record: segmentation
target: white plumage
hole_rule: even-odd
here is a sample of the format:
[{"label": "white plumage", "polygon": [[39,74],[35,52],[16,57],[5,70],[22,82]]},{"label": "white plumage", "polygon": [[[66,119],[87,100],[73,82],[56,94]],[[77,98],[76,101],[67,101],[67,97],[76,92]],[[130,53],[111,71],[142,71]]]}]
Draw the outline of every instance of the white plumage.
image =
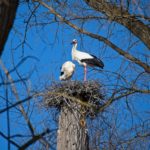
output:
[{"label": "white plumage", "polygon": [[75,64],[70,61],[68,61],[64,63],[61,68],[61,73],[59,79],[62,80],[69,80],[72,76],[74,72],[75,68]]},{"label": "white plumage", "polygon": [[72,60],[76,60],[80,65],[84,66],[84,81],[86,81],[86,76],[87,68],[85,67],[89,66],[94,67],[99,67],[103,69],[104,65],[104,64],[100,59],[95,56],[88,53],[79,51],[75,48],[77,48],[77,41],[75,38],[72,42],[73,45],[72,50]]}]

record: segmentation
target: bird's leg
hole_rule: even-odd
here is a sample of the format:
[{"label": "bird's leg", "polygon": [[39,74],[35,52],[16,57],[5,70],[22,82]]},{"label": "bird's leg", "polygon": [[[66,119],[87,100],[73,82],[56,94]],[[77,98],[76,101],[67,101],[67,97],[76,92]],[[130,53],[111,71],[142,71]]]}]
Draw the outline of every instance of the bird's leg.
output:
[{"label": "bird's leg", "polygon": [[86,81],[86,76],[87,70],[86,66],[84,66],[84,81]]}]

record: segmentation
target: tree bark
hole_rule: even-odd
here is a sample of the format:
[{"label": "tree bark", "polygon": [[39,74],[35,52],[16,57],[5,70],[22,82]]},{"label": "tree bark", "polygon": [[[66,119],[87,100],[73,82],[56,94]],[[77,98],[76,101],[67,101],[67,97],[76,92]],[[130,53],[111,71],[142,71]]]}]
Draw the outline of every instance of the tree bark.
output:
[{"label": "tree bark", "polygon": [[[82,116],[80,112],[78,111],[81,109],[78,109],[79,107],[80,106],[75,106],[74,109],[69,109],[69,108],[64,106],[61,110],[61,112],[59,118],[59,127],[57,139],[57,150],[89,150],[88,143],[88,138],[86,126],[82,126],[81,123]],[[77,110],[76,108],[77,107]]]},{"label": "tree bark", "polygon": [[150,50],[150,28],[142,22],[136,18],[134,14],[131,14],[126,10],[120,6],[120,7],[111,3],[112,2],[108,2],[105,0],[85,0],[86,3],[94,9],[104,14],[108,17],[109,20],[114,21],[115,21],[120,24],[124,26],[143,42]]},{"label": "tree bark", "polygon": [[0,55],[1,57],[5,44],[5,43],[8,37],[8,35],[12,27],[15,17],[18,5],[18,1],[20,0],[1,0],[0,3]]}]

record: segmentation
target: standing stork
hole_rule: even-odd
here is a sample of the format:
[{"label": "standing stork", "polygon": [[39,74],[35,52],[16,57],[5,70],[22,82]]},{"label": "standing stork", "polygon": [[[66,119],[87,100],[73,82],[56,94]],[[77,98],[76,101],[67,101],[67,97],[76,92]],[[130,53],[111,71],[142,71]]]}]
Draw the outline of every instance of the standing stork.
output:
[{"label": "standing stork", "polygon": [[61,73],[59,79],[62,80],[69,80],[72,76],[74,72],[75,68],[75,64],[70,61],[68,61],[64,63],[61,68]]},{"label": "standing stork", "polygon": [[82,52],[76,49],[77,47],[77,41],[78,40],[74,39],[71,44],[73,44],[72,51],[72,60],[76,60],[80,65],[84,66],[84,81],[86,81],[87,67],[88,66],[95,67],[99,67],[103,69],[104,65],[104,64],[100,59],[95,56],[85,52]]}]

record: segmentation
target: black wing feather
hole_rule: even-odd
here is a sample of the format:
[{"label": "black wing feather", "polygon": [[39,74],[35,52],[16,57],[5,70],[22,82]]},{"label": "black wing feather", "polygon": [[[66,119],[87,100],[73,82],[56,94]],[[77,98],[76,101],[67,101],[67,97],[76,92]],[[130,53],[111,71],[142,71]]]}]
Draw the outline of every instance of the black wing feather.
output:
[{"label": "black wing feather", "polygon": [[90,54],[93,58],[89,59],[90,58],[86,59],[82,59],[81,62],[84,62],[88,65],[95,66],[99,67],[103,69],[104,65],[104,64],[100,59],[95,56]]}]

